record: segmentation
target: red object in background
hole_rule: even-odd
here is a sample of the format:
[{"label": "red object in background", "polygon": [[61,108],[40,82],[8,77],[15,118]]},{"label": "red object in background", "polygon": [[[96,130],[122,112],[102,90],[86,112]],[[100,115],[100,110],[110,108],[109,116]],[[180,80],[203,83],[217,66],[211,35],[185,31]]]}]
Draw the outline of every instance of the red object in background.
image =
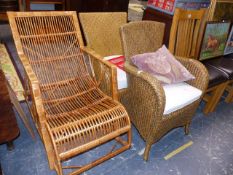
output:
[{"label": "red object in background", "polygon": [[169,13],[173,13],[175,6],[175,1],[177,0],[148,0],[148,5],[152,6],[158,9],[162,9],[161,10]]},{"label": "red object in background", "polygon": [[124,66],[125,58],[124,56],[118,56],[120,57],[116,57],[109,60],[108,61],[115,65],[119,68],[123,70],[124,70]]}]

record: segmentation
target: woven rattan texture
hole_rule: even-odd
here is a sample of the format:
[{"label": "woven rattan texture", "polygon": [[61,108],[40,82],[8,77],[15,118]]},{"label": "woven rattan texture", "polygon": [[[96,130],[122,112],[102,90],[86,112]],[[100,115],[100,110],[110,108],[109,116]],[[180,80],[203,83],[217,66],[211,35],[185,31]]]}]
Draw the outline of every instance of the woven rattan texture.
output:
[{"label": "woven rattan texture", "polygon": [[120,26],[126,23],[127,21],[127,13],[121,12],[100,12],[98,13],[79,13],[79,16],[80,20],[84,33],[87,44],[88,47],[93,49],[94,50],[99,54],[102,56],[118,55],[122,55],[122,50],[120,37],[119,30]]},{"label": "woven rattan texture", "polygon": [[[123,49],[125,57],[126,57],[127,61],[131,62],[130,59],[133,55],[138,54],[140,54],[148,52],[153,52],[155,51],[162,46],[162,40],[163,40],[165,24],[161,23],[156,23],[152,21],[144,21],[142,22],[144,23],[132,22],[126,25],[129,27],[124,27],[124,34],[120,33],[122,34],[123,42],[122,46],[124,47]],[[133,34],[130,33],[134,30]],[[142,24],[143,24],[143,28],[142,29]],[[146,40],[144,39],[147,38]]]},{"label": "woven rattan texture", "polygon": [[[13,34],[18,53],[24,66],[28,79],[27,81],[32,100],[33,116],[44,143],[48,156],[50,168],[55,169],[58,174],[63,174],[61,161],[65,160],[115,138],[127,132],[130,138],[130,123],[128,115],[125,109],[119,102],[104,94],[98,87],[98,83],[95,78],[95,74],[91,70],[92,60],[100,60],[91,55],[82,51],[83,44],[77,18],[75,12],[38,12],[26,13],[8,13]],[[116,150],[92,163],[77,169],[73,172],[78,174],[129,148],[131,141],[129,137],[128,141],[120,142],[124,144],[120,149]]]},{"label": "woven rattan texture", "polygon": [[[144,154],[144,160],[148,159],[150,149],[152,144],[156,142],[164,135],[173,128],[181,126],[185,126],[185,132],[188,133],[188,129],[195,111],[199,103],[201,98],[189,105],[183,108],[164,116],[163,114],[165,106],[165,95],[161,84],[158,80],[147,73],[139,71],[130,61],[130,57],[137,54],[154,51],[158,49],[162,44],[164,29],[164,24],[158,22],[141,21],[137,22],[132,22],[121,27],[121,35],[124,53],[126,57],[127,61],[124,67],[128,74],[128,82],[129,86],[126,94],[120,99],[128,111],[132,121],[138,130],[140,134],[146,143],[146,148]],[[195,80],[189,81],[188,83],[204,92],[208,83],[208,73],[205,67],[198,61],[186,58],[176,58],[195,76]]]}]

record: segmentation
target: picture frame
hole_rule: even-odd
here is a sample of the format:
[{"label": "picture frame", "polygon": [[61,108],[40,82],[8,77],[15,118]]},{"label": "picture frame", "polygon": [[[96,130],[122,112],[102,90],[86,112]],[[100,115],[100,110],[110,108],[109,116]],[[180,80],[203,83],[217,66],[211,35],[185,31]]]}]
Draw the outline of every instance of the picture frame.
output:
[{"label": "picture frame", "polygon": [[213,58],[219,56],[224,55],[224,51],[231,23],[226,21],[224,22],[215,22],[211,21],[213,22],[207,22],[206,25],[204,35],[203,35],[201,47],[199,55],[199,60],[203,60]]},{"label": "picture frame", "polygon": [[225,55],[233,53],[233,27],[231,27],[231,32],[229,34],[226,44],[224,52],[224,56]]},{"label": "picture frame", "polygon": [[209,8],[208,17],[207,19],[210,21],[216,21],[227,20],[231,20],[233,23],[233,12],[232,14],[233,6],[233,1],[231,0],[211,0],[211,4]]}]

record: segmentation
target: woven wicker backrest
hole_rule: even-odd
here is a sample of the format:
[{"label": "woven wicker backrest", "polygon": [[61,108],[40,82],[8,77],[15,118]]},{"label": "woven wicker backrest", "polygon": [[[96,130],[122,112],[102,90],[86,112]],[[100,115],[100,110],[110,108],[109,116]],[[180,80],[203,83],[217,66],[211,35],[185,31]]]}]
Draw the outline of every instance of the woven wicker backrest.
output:
[{"label": "woven wicker backrest", "polygon": [[79,17],[83,30],[87,44],[87,46],[91,48],[96,51],[96,52],[102,56],[118,55],[122,54],[122,50],[119,31],[120,26],[126,23],[127,21],[127,13],[123,12],[99,12],[97,13],[81,13],[80,12]]},{"label": "woven wicker backrest", "polygon": [[205,15],[206,10],[203,9],[199,10],[186,10],[177,8],[174,15],[170,34],[169,45],[169,49],[174,55],[179,56],[188,57],[192,58],[197,57],[197,56],[199,49],[200,41],[202,36],[201,29],[203,29],[203,25],[202,21]]},{"label": "woven wicker backrest", "polygon": [[60,86],[61,89],[63,85],[71,84],[78,81],[80,83],[77,84],[79,91],[84,91],[95,86],[88,72],[83,53],[79,51],[81,46],[83,45],[76,15],[74,12],[69,12],[60,14],[60,12],[33,12],[34,16],[29,16],[30,13],[17,13],[15,20],[11,22],[11,26],[17,30],[13,30],[17,49],[19,54],[24,53],[28,58],[30,64],[39,81],[42,88],[50,88],[53,86]]},{"label": "woven wicker backrest", "polygon": [[136,22],[132,22],[125,25],[121,27],[121,33],[122,41],[124,42],[123,47],[124,54],[127,60],[130,61],[130,59],[133,55],[140,54],[148,52],[153,52],[155,51],[162,46],[165,24],[163,23],[152,21],[138,21]]}]

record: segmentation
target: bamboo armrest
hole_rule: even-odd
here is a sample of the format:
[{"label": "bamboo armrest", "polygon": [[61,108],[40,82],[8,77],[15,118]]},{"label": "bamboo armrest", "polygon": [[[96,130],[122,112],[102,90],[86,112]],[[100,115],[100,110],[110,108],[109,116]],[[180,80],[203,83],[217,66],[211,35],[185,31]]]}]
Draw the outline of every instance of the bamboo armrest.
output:
[{"label": "bamboo armrest", "polygon": [[199,61],[194,59],[181,57],[176,57],[178,61],[180,61],[183,66],[185,66],[188,71],[193,75],[194,75],[195,79],[187,82],[189,83],[189,84],[203,91],[203,93],[206,89],[208,85],[209,79],[209,75],[207,70],[203,64]]},{"label": "bamboo armrest", "polygon": [[41,92],[39,87],[39,83],[37,78],[35,74],[32,69],[31,65],[29,64],[28,59],[25,55],[19,55],[23,64],[25,72],[26,72],[26,76],[29,84],[30,94],[32,98],[32,100],[35,104],[37,112],[39,119],[40,122],[44,122],[45,120],[45,116],[44,109],[42,103]]},{"label": "bamboo armrest", "polygon": [[[117,66],[113,64],[108,61],[104,60],[103,57],[96,53],[93,49],[86,47],[81,47],[82,52],[83,51],[91,57],[91,59],[93,59],[99,63],[103,65],[108,69],[110,75],[109,82],[107,79],[105,75],[106,75],[104,71],[106,71],[106,68],[105,70],[101,70],[101,72],[99,76],[100,77],[99,80],[98,84],[101,89],[104,91],[103,88],[101,88],[101,86],[104,87],[112,86],[110,88],[111,89],[109,93],[108,89],[107,92],[104,93],[106,93],[111,96],[112,96],[113,99],[118,100],[118,92],[117,75]],[[103,80],[102,82],[102,78],[105,78],[104,82]]]},{"label": "bamboo armrest", "polygon": [[102,56],[101,56],[92,49],[88,47],[81,47],[82,50],[94,58],[98,60],[107,66],[113,69],[116,69],[117,68],[116,65],[115,65],[108,61],[104,60]]}]

